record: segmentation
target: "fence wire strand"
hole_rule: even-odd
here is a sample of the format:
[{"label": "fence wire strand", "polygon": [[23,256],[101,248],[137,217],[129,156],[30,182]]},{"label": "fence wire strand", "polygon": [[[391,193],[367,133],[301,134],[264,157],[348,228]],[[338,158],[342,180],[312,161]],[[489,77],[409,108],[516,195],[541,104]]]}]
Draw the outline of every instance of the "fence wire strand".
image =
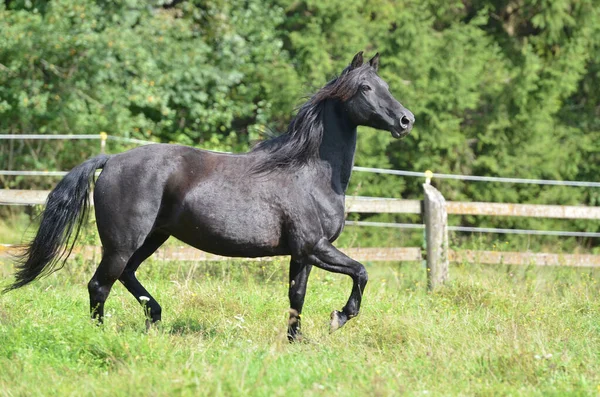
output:
[{"label": "fence wire strand", "polygon": [[[514,178],[498,177],[463,175],[452,174],[432,173],[432,178],[461,180],[487,182],[514,183],[527,184],[550,185],[566,186],[587,187],[600,187],[600,182],[576,181],[545,180],[537,179]],[[363,167],[355,166],[352,170],[360,172],[369,172],[381,174],[385,174],[426,178],[426,172],[422,172],[398,170]]]},{"label": "fence wire strand", "polygon": [[[600,233],[596,232],[584,232],[562,231],[547,231],[541,230],[519,229],[494,228],[476,227],[452,226],[448,226],[448,231],[461,232],[483,233],[502,234],[541,235],[575,237],[600,237]],[[425,229],[425,225],[421,224],[394,223],[361,221],[347,221],[344,223],[348,226],[356,226],[379,227],[389,228],[412,229]]]}]

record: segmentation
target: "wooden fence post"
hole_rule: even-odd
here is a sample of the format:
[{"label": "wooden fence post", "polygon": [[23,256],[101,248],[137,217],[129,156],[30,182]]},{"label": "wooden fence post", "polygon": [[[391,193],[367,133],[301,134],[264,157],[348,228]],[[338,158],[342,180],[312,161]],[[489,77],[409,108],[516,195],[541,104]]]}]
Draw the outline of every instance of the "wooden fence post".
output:
[{"label": "wooden fence post", "polygon": [[428,289],[432,290],[444,283],[448,278],[449,265],[448,252],[448,235],[447,220],[446,201],[440,192],[428,183],[423,184],[424,192],[424,217],[426,233]]}]

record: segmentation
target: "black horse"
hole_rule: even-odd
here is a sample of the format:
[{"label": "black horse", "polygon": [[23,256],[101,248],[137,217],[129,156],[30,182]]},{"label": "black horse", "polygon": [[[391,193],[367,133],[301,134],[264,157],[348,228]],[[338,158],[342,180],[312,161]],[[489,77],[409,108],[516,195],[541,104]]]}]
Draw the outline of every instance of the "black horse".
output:
[{"label": "black horse", "polygon": [[361,51],[340,75],[320,90],[301,107],[284,135],[262,142],[245,154],[222,154],[183,146],[162,144],[144,146],[113,156],[101,155],[80,164],[61,180],[49,196],[38,232],[19,263],[15,281],[7,290],[21,287],[64,263],[72,249],[88,205],[90,186],[95,170],[103,168],[95,184],[94,199],[97,226],[103,249],[102,260],[88,285],[92,317],[102,321],[105,302],[114,283],[118,280],[144,305],[152,322],[161,320],[161,307],[135,276],[137,268],[171,236],[204,251],[232,257],[254,257],[290,255],[289,287],[290,313],[288,336],[291,341],[300,338],[300,319],[309,275],[313,265],[332,272],[348,275],[353,279],[352,293],[343,309],[331,313],[331,331],[336,330],[358,314],[362,295],[368,279],[364,266],[341,252],[332,245],[344,227],[344,199],[353,166],[358,125],[390,131],[393,137],[400,138],[409,134],[415,117],[392,96],[387,85],[377,74],[379,54],[364,65]]}]

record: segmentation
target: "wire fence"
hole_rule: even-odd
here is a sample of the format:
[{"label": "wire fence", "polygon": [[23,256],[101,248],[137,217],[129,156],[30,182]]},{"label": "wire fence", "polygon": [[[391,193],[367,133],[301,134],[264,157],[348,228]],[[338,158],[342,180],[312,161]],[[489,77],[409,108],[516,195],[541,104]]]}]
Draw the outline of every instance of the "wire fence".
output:
[{"label": "wire fence", "polygon": [[[596,238],[600,237],[600,232],[594,232],[558,231],[544,230],[516,229],[477,227],[454,226],[448,226],[448,231],[459,232],[486,233],[497,234],[510,234],[533,235],[564,236],[562,237],[589,237]],[[425,224],[390,223],[384,222],[358,221],[346,221],[345,224],[348,226],[377,227],[408,229],[418,229],[420,230],[425,229]]]},{"label": "wire fence", "polygon": [[[436,178],[439,179],[448,179],[469,181],[526,184],[583,187],[600,187],[600,182],[586,181],[569,181],[503,177],[482,176],[436,173],[428,170],[423,172],[354,166],[352,171],[402,176],[417,177],[428,179]],[[98,134],[0,134],[0,140],[18,140],[22,139],[45,140],[67,140],[71,139],[108,140],[131,143],[142,145],[156,144],[156,142],[112,135],[103,132]],[[24,171],[0,170],[0,175],[15,176],[63,176],[67,172],[55,171]]]},{"label": "wire fence", "polygon": [[0,170],[0,175],[11,176],[64,176],[69,173],[66,171],[31,171],[9,170]]},{"label": "wire fence", "polygon": [[109,135],[105,133],[98,134],[0,134],[0,140],[112,140],[122,142],[133,143],[143,145],[154,144],[158,143],[156,142],[132,138]]},{"label": "wire fence", "polygon": [[[600,182],[584,181],[569,181],[519,178],[497,177],[436,173],[427,170],[423,172],[354,166],[352,171],[423,178],[428,182],[433,178],[483,182],[489,182],[545,185],[600,188]],[[103,132],[98,134],[0,134],[0,140],[17,140],[21,139],[44,140],[71,140],[84,139],[105,141],[110,140],[144,145],[155,144],[156,142],[110,135]],[[448,226],[448,231],[462,232],[508,234],[537,235],[580,237],[590,237],[595,238],[600,237],[600,233],[594,232],[553,231],[543,230],[513,229],[456,226]],[[353,226],[360,226],[411,229],[424,229],[424,224],[393,223],[361,221],[346,221],[346,225]],[[55,177],[67,175],[68,171],[35,171],[13,170],[0,170],[0,175],[9,176],[44,176]]]},{"label": "wire fence", "polygon": [[514,183],[523,184],[551,185],[585,187],[600,187],[600,182],[576,181],[547,180],[537,179],[513,178],[500,177],[480,176],[466,175],[435,173],[428,171],[423,172],[385,169],[355,166],[352,170],[360,172],[368,172],[382,174],[428,178],[450,179],[471,181],[486,182]]},{"label": "wire fence", "polygon": [[[585,187],[600,187],[600,182],[574,181],[543,180],[533,179],[511,178],[485,177],[464,175],[444,174],[432,173],[434,178],[493,182],[516,183],[527,184],[550,185]],[[382,174],[386,174],[415,177],[421,177],[427,179],[427,172],[421,172],[385,169],[363,167],[355,166],[352,171],[363,172],[368,172]],[[15,176],[63,176],[67,174],[67,171],[31,171],[9,170],[0,170],[0,175]]]},{"label": "wire fence", "polygon": [[0,139],[3,140],[77,140],[82,139],[99,140],[103,137],[99,134],[46,134],[0,134]]}]

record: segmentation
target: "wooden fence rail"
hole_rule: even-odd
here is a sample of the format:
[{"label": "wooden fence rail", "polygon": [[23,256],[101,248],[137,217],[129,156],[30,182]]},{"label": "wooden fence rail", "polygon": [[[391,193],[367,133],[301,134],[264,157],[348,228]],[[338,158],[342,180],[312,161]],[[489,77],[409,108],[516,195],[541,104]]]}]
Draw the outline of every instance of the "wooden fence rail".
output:
[{"label": "wooden fence rail", "polygon": [[[405,262],[420,262],[422,259],[420,247],[397,247],[395,248],[350,248],[342,249],[342,251],[356,260],[366,262],[374,261]],[[234,259],[204,252],[188,246],[167,246],[160,249],[152,256],[161,260],[178,261],[216,261],[230,260]],[[100,258],[101,252],[101,247],[97,246],[76,246],[71,254],[72,257],[78,257],[86,259]],[[15,255],[19,253],[19,247],[15,245],[9,245],[5,244],[0,246],[0,259],[12,259]],[[272,261],[274,257],[265,257],[261,258],[235,258],[239,259],[253,261]]]},{"label": "wooden fence rail", "polygon": [[[600,220],[600,207],[499,203],[463,202],[447,202],[433,186],[424,183],[425,200],[408,200],[353,196],[346,196],[346,212],[363,213],[386,213],[421,214],[425,224],[426,239],[426,250],[414,247],[392,248],[354,248],[343,250],[350,256],[360,261],[421,261],[425,258],[429,287],[434,289],[448,279],[448,263],[453,262],[474,262],[489,264],[600,267],[600,255],[591,255],[482,251],[454,251],[448,249],[447,215],[475,215]],[[45,203],[49,191],[20,190],[0,189],[0,205],[37,205]],[[180,248],[166,247],[157,252],[158,257],[167,260],[184,260],[188,261],[219,260],[224,258],[189,248]],[[87,256],[95,255],[99,247],[84,247],[77,251]],[[0,258],[8,256],[11,247],[0,246]]]},{"label": "wooden fence rail", "polygon": [[[600,207],[578,206],[569,206],[526,204],[471,202],[460,202],[446,201],[446,212],[451,215],[473,215],[506,216],[573,219],[585,219],[600,220]],[[407,200],[391,198],[385,198],[354,196],[346,196],[346,212],[361,213],[390,213],[423,214],[423,205],[421,200]],[[0,189],[0,205],[43,205],[50,191],[44,190],[26,190]]]},{"label": "wooden fence rail", "polygon": [[[521,265],[587,267],[600,267],[600,255],[564,254],[520,252],[511,252],[463,250],[448,250],[448,262],[453,263],[475,263],[497,265]],[[424,258],[421,247],[396,247],[392,248],[347,248],[341,250],[356,260],[364,262],[422,262]],[[231,258],[210,254],[187,246],[168,246],[158,250],[153,256],[159,260],[178,261],[214,261],[231,260]],[[71,256],[89,260],[101,258],[101,246],[76,246]],[[11,260],[20,251],[17,245],[0,245],[0,259]],[[263,258],[237,258],[242,260],[257,261],[273,261],[273,257]]]},{"label": "wooden fence rail", "polygon": [[534,204],[491,203],[482,202],[447,202],[447,208],[448,214],[463,215],[513,216],[522,217],[550,218],[573,219],[600,219],[600,207],[578,206],[542,205]]}]

